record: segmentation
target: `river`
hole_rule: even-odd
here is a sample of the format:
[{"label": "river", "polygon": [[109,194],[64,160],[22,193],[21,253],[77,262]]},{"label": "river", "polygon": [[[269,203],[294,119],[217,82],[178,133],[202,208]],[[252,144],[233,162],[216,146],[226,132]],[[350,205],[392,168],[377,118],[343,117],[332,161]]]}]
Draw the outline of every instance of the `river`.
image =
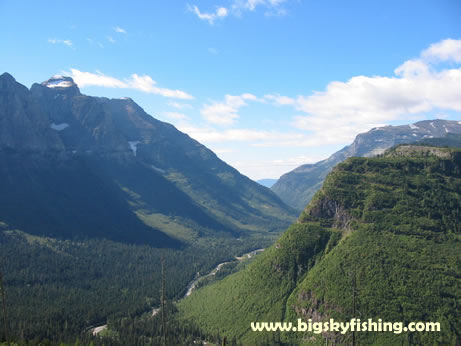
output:
[{"label": "river", "polygon": [[[216,275],[216,274],[224,265],[232,263],[236,261],[242,262],[243,261],[251,258],[260,252],[264,251],[264,249],[256,249],[258,250],[253,250],[240,256],[235,256],[235,260],[223,262],[218,264],[215,268],[208,273],[200,276],[200,272],[196,273],[196,277],[188,284],[186,292],[184,296],[179,300],[181,300],[191,295],[196,288],[197,284],[208,277]],[[98,326],[89,330],[94,335],[96,335],[103,331],[107,329],[107,324],[103,324],[105,325]],[[154,307],[151,312],[151,315],[154,316],[159,313],[160,309],[159,307]]]},{"label": "river", "polygon": [[232,263],[236,261],[240,261],[239,262],[243,261],[252,257],[258,253],[264,251],[264,249],[257,249],[244,254],[241,256],[236,256],[234,261],[231,261],[223,262],[217,265],[212,271],[205,275],[201,275],[198,273],[196,274],[196,278],[193,280],[188,284],[186,293],[182,299],[186,298],[187,297],[192,294],[193,291],[195,290],[198,283],[208,277],[216,275],[216,274],[224,265]]}]

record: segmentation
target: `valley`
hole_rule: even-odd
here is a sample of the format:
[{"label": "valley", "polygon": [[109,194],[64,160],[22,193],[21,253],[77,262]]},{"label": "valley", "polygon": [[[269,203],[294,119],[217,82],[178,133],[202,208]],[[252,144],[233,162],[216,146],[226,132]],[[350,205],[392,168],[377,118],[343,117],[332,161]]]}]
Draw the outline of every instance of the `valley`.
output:
[{"label": "valley", "polygon": [[[258,249],[246,253],[239,256],[235,256],[235,260],[231,261],[222,262],[218,264],[215,268],[205,274],[201,274],[197,272],[194,278],[187,286],[186,292],[183,297],[175,301],[176,304],[181,300],[191,295],[197,288],[199,284],[206,280],[210,278],[212,279],[217,276],[217,273],[226,265],[238,263],[245,262],[253,258],[260,252],[264,251],[264,249]],[[99,326],[95,327],[88,328],[90,333],[95,336],[106,330],[107,330],[107,323]],[[155,306],[151,311],[151,317],[154,317],[161,312],[161,308]],[[208,284],[214,281],[212,281],[207,283]]]},{"label": "valley", "polygon": [[[82,95],[71,78],[58,76],[27,89],[7,74],[0,75],[1,130],[0,145],[0,258],[7,295],[8,324],[14,340],[36,343],[160,344],[166,334],[160,321],[161,261],[165,260],[168,340],[171,344],[204,340],[221,342],[223,337],[242,344],[333,342],[349,342],[350,335],[255,334],[248,330],[250,321],[288,321],[313,315],[317,319],[350,317],[350,297],[342,295],[343,288],[351,285],[351,274],[360,286],[359,304],[361,313],[393,320],[440,319],[445,331],[438,336],[388,335],[382,337],[368,334],[361,336],[360,342],[452,342],[458,333],[453,297],[460,296],[456,288],[459,254],[459,149],[449,148],[459,146],[459,122],[438,120],[407,126],[378,128],[357,137],[353,144],[318,164],[302,167],[302,173],[317,172],[314,179],[298,176],[305,184],[314,183],[303,192],[300,201],[313,198],[296,220],[298,204],[289,207],[274,192],[240,174],[204,146],[168,124],[155,120],[130,99],[107,99]],[[408,131],[414,131],[416,144],[392,146],[408,140]],[[429,308],[425,296],[440,292]],[[289,173],[273,186],[274,191],[293,174]],[[383,302],[393,299],[392,309]],[[375,137],[387,137],[385,145]],[[424,268],[433,268],[428,276]]]},{"label": "valley", "polygon": [[57,76],[27,89],[7,73],[0,75],[0,243],[1,265],[8,297],[9,324],[15,338],[29,340],[56,340],[72,342],[91,325],[101,325],[115,319],[143,314],[159,302],[161,258],[165,258],[168,278],[168,299],[175,300],[184,295],[197,272],[207,272],[219,264],[249,251],[270,245],[295,218],[296,213],[267,188],[252,181],[222,161],[210,150],[169,124],[161,122],[146,113],[130,99],[107,99],[82,95],[71,78]]},{"label": "valley", "polygon": [[461,345],[461,0],[315,1],[286,0],[134,1],[0,1],[0,220],[0,346],[375,346]]}]

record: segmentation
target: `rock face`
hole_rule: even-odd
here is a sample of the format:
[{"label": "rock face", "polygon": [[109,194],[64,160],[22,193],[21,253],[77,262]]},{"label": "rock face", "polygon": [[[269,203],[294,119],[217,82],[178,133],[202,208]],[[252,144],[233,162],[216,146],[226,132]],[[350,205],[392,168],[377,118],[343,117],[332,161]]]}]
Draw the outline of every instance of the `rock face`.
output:
[{"label": "rock face", "polygon": [[[170,124],[156,120],[129,98],[112,99],[82,95],[71,77],[55,76],[40,84],[34,84],[30,90],[15,81],[11,75],[4,73],[0,78],[0,186],[2,193],[0,197],[0,221],[28,232],[51,235],[88,236],[115,234],[131,239],[138,237],[137,233],[150,232],[150,236],[160,223],[167,224],[166,219],[203,232],[222,232],[235,235],[252,230],[282,230],[294,217],[294,211],[288,207],[270,190],[252,181],[222,161],[211,151]],[[140,210],[145,215],[162,215],[162,223],[152,219],[149,227],[136,216]],[[160,229],[157,233],[159,240],[168,238]]]},{"label": "rock face", "polygon": [[450,151],[443,148],[432,147],[415,145],[400,145],[393,150],[387,155],[404,156],[409,156],[413,155],[418,156],[428,156],[433,155],[438,157],[442,159],[449,159],[454,155]]},{"label": "rock face", "polygon": [[40,113],[40,107],[27,88],[17,83],[11,75],[5,73],[0,76],[0,109],[1,113],[0,122],[0,148],[3,150],[7,149],[12,150],[25,150],[38,152],[46,150],[62,150],[63,146],[59,139],[49,128],[49,120],[44,116],[37,117],[36,115]]},{"label": "rock face", "polygon": [[327,159],[314,164],[309,164],[303,165],[284,175],[270,188],[286,203],[297,210],[302,210],[321,186],[326,176],[335,165],[350,157],[358,156],[363,157],[371,157],[382,153],[387,149],[395,145],[405,143],[410,143],[433,138],[443,137],[449,134],[461,134],[461,126],[460,122],[443,120],[427,120],[408,125],[374,128],[367,132],[357,136],[352,144],[333,154]]}]

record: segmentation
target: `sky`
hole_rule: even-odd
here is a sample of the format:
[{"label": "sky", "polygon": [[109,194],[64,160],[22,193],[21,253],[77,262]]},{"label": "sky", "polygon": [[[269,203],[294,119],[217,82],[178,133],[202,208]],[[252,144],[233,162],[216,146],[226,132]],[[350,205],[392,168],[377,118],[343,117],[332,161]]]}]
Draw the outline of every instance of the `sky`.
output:
[{"label": "sky", "polygon": [[390,0],[384,1],[356,0],[224,0],[74,1],[42,1],[0,0],[0,73],[7,72],[28,87],[58,74],[70,75],[84,94],[113,98],[130,97],[154,118],[171,123],[212,150],[222,159],[252,179],[276,178],[302,164],[317,162],[352,142],[356,135],[377,126],[406,124],[433,118],[461,120],[461,0]]}]

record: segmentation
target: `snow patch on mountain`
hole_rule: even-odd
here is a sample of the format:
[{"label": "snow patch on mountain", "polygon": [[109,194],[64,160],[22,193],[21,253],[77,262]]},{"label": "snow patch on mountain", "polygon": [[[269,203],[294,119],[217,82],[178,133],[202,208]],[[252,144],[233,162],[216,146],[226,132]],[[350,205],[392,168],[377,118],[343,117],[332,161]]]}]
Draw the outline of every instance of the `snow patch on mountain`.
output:
[{"label": "snow patch on mountain", "polygon": [[45,82],[41,84],[49,88],[69,88],[75,86],[75,84],[72,78],[59,75],[55,75]]},{"label": "snow patch on mountain", "polygon": [[67,128],[68,126],[69,128],[69,124],[67,123],[56,124],[53,122],[50,126],[53,130],[60,131],[61,131]]},{"label": "snow patch on mountain", "polygon": [[135,156],[136,156],[137,150],[137,145],[141,142],[139,141],[128,141],[128,143],[134,155]]},{"label": "snow patch on mountain", "polygon": [[48,83],[45,85],[49,88],[54,88],[58,87],[63,88],[71,87],[73,84],[71,82],[65,81],[56,82],[58,81],[54,82]]},{"label": "snow patch on mountain", "polygon": [[166,171],[153,165],[151,165],[152,169],[153,169],[158,172],[163,174],[163,173],[167,172]]}]

